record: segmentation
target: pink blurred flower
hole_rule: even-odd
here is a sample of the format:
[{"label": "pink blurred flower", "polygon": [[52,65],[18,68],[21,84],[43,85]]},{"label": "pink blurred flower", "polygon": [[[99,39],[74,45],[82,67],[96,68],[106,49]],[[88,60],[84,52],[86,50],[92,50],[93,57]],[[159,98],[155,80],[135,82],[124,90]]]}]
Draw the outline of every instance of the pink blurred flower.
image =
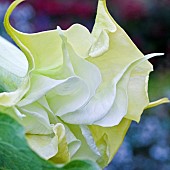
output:
[{"label": "pink blurred flower", "polygon": [[120,12],[121,17],[125,19],[126,20],[131,20],[138,19],[142,17],[146,16],[147,12],[146,3],[142,2],[144,1],[136,0],[114,0],[111,2],[119,7],[117,8],[121,11]]},{"label": "pink blurred flower", "polygon": [[35,0],[37,1],[31,0],[31,2],[33,6],[37,11],[38,12],[42,11],[49,15],[74,15],[82,17],[87,17],[91,16],[94,10],[93,6],[91,5],[93,4],[88,1],[76,1],[78,2],[72,1],[67,1],[65,2],[53,0],[44,0],[42,3],[42,0]]}]

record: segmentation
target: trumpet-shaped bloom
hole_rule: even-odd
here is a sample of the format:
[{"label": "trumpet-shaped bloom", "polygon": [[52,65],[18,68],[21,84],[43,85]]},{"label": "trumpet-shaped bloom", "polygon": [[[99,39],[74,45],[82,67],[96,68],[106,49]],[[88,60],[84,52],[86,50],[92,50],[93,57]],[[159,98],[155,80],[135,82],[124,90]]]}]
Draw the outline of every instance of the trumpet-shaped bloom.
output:
[{"label": "trumpet-shaped bloom", "polygon": [[6,30],[23,52],[10,44],[0,39],[0,43],[3,41],[3,46],[7,48],[7,53],[3,48],[0,57],[0,76],[3,78],[0,81],[0,109],[16,118],[25,128],[27,140],[33,150],[34,150],[43,158],[52,160],[57,163],[63,163],[73,159],[89,159],[97,161],[103,167],[109,163],[120,146],[132,120],[139,121],[144,108],[167,102],[165,99],[149,105],[148,92],[147,93],[149,73],[152,71],[152,66],[147,59],[161,54],[150,54],[145,56],[140,52],[127,35],[114,20],[110,15],[107,9],[105,0],[99,0],[95,25],[91,34],[83,25],[76,24],[65,30],[58,29],[38,33],[30,34],[20,32],[12,27],[8,19],[15,8],[22,0],[16,0],[10,6],[6,14],[4,23]]}]

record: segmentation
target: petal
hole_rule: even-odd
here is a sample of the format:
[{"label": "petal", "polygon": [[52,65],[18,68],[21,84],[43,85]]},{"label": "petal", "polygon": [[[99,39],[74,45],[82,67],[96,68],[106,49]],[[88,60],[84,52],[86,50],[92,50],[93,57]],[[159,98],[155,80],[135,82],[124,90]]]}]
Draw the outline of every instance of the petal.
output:
[{"label": "petal", "polygon": [[98,6],[97,13],[94,26],[92,32],[93,36],[97,39],[98,39],[98,37],[102,31],[103,30],[107,30],[109,32],[115,32],[117,29],[117,24],[115,24],[113,19],[109,13],[106,6],[106,0],[99,0],[98,2]]},{"label": "petal", "polygon": [[57,86],[46,94],[46,97],[48,102],[51,109],[57,116],[61,116],[65,114],[76,110],[82,106],[88,100],[89,96],[89,92],[88,88],[84,82],[84,81],[77,77],[72,77],[60,85]]},{"label": "petal", "polygon": [[69,157],[67,145],[65,135],[65,131],[64,127],[60,122],[53,127],[54,135],[55,133],[54,137],[53,137],[46,135],[26,135],[27,140],[31,148],[38,154],[43,158],[48,160],[49,159],[51,158],[53,162],[60,163],[67,162],[69,159]]},{"label": "petal", "polygon": [[[120,26],[111,18],[110,24],[109,25],[112,23],[112,25],[116,26],[117,29],[114,32],[110,30],[107,34],[109,38],[109,49],[103,55],[101,54],[97,57],[93,58],[91,57],[87,58],[87,60],[95,64],[100,70],[102,75],[103,81],[109,82],[110,81],[119,73],[130,63],[136,59],[144,57],[144,55],[139,51],[135,45],[130,39],[128,36]],[[98,6],[96,21],[101,19],[97,17],[103,14],[102,19],[99,24],[95,23],[96,25],[93,30],[93,34],[95,34],[95,32],[98,32],[97,28],[104,31],[103,26],[103,25],[108,28],[108,31],[110,27],[111,26],[107,26],[107,20],[108,16],[109,18],[111,17],[106,7],[106,1],[104,0],[100,0]],[[145,62],[145,69],[152,70],[152,66],[149,62]],[[105,46],[104,42],[102,46]],[[100,15],[98,16],[98,12]]]},{"label": "petal", "polygon": [[90,147],[93,145],[89,146],[89,144],[87,142],[85,137],[84,137],[80,127],[77,125],[73,125],[69,124],[67,125],[68,127],[72,132],[75,136],[75,137],[81,141],[81,146],[77,152],[76,152],[72,158],[72,160],[78,160],[76,159],[83,160],[89,160],[96,161],[99,156],[97,152],[96,154],[94,151],[95,150]]},{"label": "petal", "polygon": [[[88,58],[88,62],[89,61],[97,65],[101,72],[104,82],[108,82],[126,67],[128,64],[138,58],[144,58],[143,54],[139,51],[127,35],[113,19],[112,20],[112,24],[115,25],[117,29],[113,32],[108,33],[109,39],[110,40],[109,45],[109,49],[104,54],[102,53],[95,58]],[[131,76],[128,87],[128,96],[129,100],[128,113],[126,117],[133,120],[139,121],[141,113],[142,113],[144,109],[148,104],[149,101],[147,92],[148,78],[149,73],[153,70],[152,65],[147,61],[141,65],[136,68],[131,74]],[[111,17],[107,9],[106,4],[106,0],[101,0],[98,5],[98,9],[96,19],[96,28],[94,25],[93,35],[95,31],[97,34],[99,29],[103,29],[103,25],[107,25],[108,24],[104,21],[107,21],[107,17]],[[98,17],[106,17],[101,22],[97,22],[100,18]],[[103,46],[108,46],[104,40],[103,42]],[[141,102],[137,102],[139,101],[139,98]],[[97,27],[98,25],[98,29],[97,31]],[[157,54],[160,55],[162,54]]]},{"label": "petal", "polygon": [[99,88],[96,94],[89,102],[89,103],[82,108],[74,112],[62,116],[62,119],[66,122],[76,124],[95,124],[107,127],[113,126],[118,124],[125,115],[126,115],[128,107],[128,102],[127,89],[131,71],[141,63],[154,56],[160,54],[154,54],[138,59],[137,59],[129,64],[111,81],[108,86],[101,88]]},{"label": "petal", "polygon": [[[44,70],[51,69],[55,68],[59,66],[63,63],[61,45],[61,40],[56,30],[47,31],[38,33],[29,34],[20,32],[12,27],[9,22],[9,18],[12,12],[18,4],[25,0],[15,0],[8,9],[6,14],[5,17],[4,23],[6,29],[9,34],[17,44],[24,52],[32,62],[32,64],[30,67],[34,68],[34,66],[36,70]],[[88,30],[83,26],[78,24],[75,24],[65,31],[64,32],[65,36],[68,38],[68,42],[72,45],[77,54],[84,58],[84,57],[88,57],[88,52],[91,46],[92,41],[92,37]]]},{"label": "petal", "polygon": [[[151,55],[146,55],[145,57],[138,59],[130,64],[130,66],[127,66],[127,68],[120,80],[118,81],[116,89],[116,96],[113,104],[111,108],[107,114],[100,120],[94,123],[95,124],[105,127],[114,126],[120,123],[120,122],[124,116],[132,115],[131,118],[136,117],[140,117],[140,116],[143,111],[145,107],[148,103],[148,101],[149,100],[145,99],[145,93],[147,93],[147,91],[143,88],[145,88],[145,84],[134,84],[133,87],[137,85],[141,87],[143,91],[143,93],[140,93],[132,89],[131,93],[130,94],[128,90],[131,73],[135,68],[138,68],[138,66],[144,64],[145,61],[150,58],[161,54],[149,54]],[[145,103],[141,103],[137,105],[133,104],[135,103],[131,103],[128,101],[135,100],[139,102],[140,101],[142,101],[138,99],[142,99],[144,98]],[[144,81],[142,81],[147,84],[149,83]],[[132,94],[134,98],[132,100]],[[130,110],[131,112],[128,111]],[[134,116],[133,114],[134,112]]]},{"label": "petal", "polygon": [[23,51],[27,58],[29,65],[29,70],[31,71],[34,67],[35,63],[34,65],[34,60],[30,52],[27,48],[22,42],[21,40],[20,42],[20,37],[24,39],[22,36],[22,33],[21,33],[13,28],[10,24],[9,22],[9,18],[12,12],[18,4],[22,2],[23,1],[25,0],[17,0],[13,2],[8,9],[5,15],[4,20],[4,25],[7,32],[12,38],[21,49]]},{"label": "petal", "polygon": [[32,74],[31,81],[31,86],[28,93],[26,95],[17,105],[19,107],[25,106],[34,102],[39,99],[45,95],[51,110],[52,110],[55,114],[60,115],[64,114],[70,111],[73,111],[80,107],[88,100],[89,96],[89,91],[87,86],[83,80],[78,77],[74,76],[64,80],[58,80],[52,79],[48,77],[40,75]]},{"label": "petal", "polygon": [[61,44],[60,38],[55,30],[51,31],[41,32],[43,33],[28,34],[20,32],[15,29],[11,26],[9,22],[9,18],[12,12],[18,4],[22,2],[24,0],[16,0],[11,4],[6,13],[4,21],[4,25],[8,33],[25,54],[26,55],[29,62],[30,68],[30,70],[35,68],[36,69],[45,69],[54,68],[62,64],[62,55],[60,46]]},{"label": "petal", "polygon": [[[1,74],[4,69],[9,75],[10,73],[12,79],[12,75],[13,76],[17,78],[20,79],[26,76],[26,75],[28,71],[28,62],[25,56],[21,50],[20,50],[12,44],[6,40],[4,38],[0,37],[0,64],[1,72],[0,72]],[[2,79],[2,76],[1,77]]]},{"label": "petal", "polygon": [[79,24],[75,24],[73,25],[68,29],[64,31],[64,34],[67,38],[69,44],[71,44],[74,50],[77,54],[78,55],[83,58],[84,58],[88,57],[88,53],[92,44],[92,37],[88,29],[85,27]]},{"label": "petal", "polygon": [[1,37],[0,38],[0,78],[1,76],[0,83],[0,105],[3,106],[9,107],[15,105],[24,95],[27,91],[29,87],[28,68],[28,63],[25,56],[24,55],[20,50],[10,43]]},{"label": "petal", "polygon": [[[96,65],[100,70],[103,80],[101,86],[97,90],[96,94],[89,102],[85,107],[81,109],[76,112],[63,116],[62,119],[67,122],[72,123],[78,123],[91,124],[98,120],[102,119],[107,113],[111,108],[114,102],[116,95],[116,86],[118,82],[123,75],[128,66],[136,60],[141,58],[142,59],[144,58],[143,54],[140,52],[127,35],[116,23],[112,18],[113,25],[116,25],[117,29],[114,31],[108,33],[109,39],[109,49],[104,54],[102,53],[97,57],[90,57],[86,59]],[[147,82],[149,73],[152,69],[152,65],[146,60],[139,68],[144,70],[144,76],[145,82]],[[110,17],[110,16],[106,8],[105,0],[99,1],[98,12],[102,11],[103,17]],[[122,116],[126,114],[127,106],[127,100],[126,89],[122,94],[126,95],[125,107],[123,113],[117,122],[120,121]],[[146,85],[142,94],[146,100],[145,103],[149,102],[148,101],[148,95],[146,89]],[[108,25],[105,22],[106,19],[102,19],[103,24],[99,23],[98,28],[101,24],[101,29],[103,29],[103,25]],[[114,80],[113,86],[109,84]],[[139,107],[145,109],[143,108],[147,105],[143,105]],[[137,115],[142,114],[140,113],[136,113]],[[73,119],[74,116],[78,119]],[[127,81],[126,85],[129,82]],[[94,30],[93,32],[95,32],[95,28]],[[121,89],[118,91],[122,91]],[[121,98],[121,94],[119,98]]]},{"label": "petal", "polygon": [[105,33],[107,32],[103,30],[100,34],[98,38],[94,43],[91,48],[89,55],[89,56],[94,57],[98,56],[106,52],[109,48],[109,37],[107,33]]},{"label": "petal", "polygon": [[63,34],[62,30],[58,30],[61,38],[62,39],[62,43],[65,48],[63,48],[63,52],[65,50],[69,56],[72,67],[74,71],[74,74],[79,77],[83,79],[88,86],[89,89],[91,94],[90,93],[90,98],[94,95],[96,90],[100,84],[102,80],[101,77],[100,70],[94,65],[87,61],[83,59],[78,55],[77,55],[69,42],[67,40],[69,39]]},{"label": "petal", "polygon": [[44,108],[48,115],[48,118],[51,124],[56,124],[58,122],[59,123],[60,122],[58,118],[58,116],[57,118],[51,109],[48,103],[48,101],[47,101],[45,96],[44,96],[38,100],[37,103],[38,103]]},{"label": "petal", "polygon": [[86,141],[90,148],[95,154],[96,152],[96,155],[100,156],[100,153],[96,145],[91,133],[88,127],[89,126],[84,125],[80,125],[80,127],[82,134],[86,140]]},{"label": "petal", "polygon": [[29,77],[28,76],[24,79],[23,80],[21,85],[20,85],[16,91],[10,92],[6,92],[0,93],[0,104],[1,106],[10,107],[16,105],[18,103],[28,90],[30,85],[29,81]]},{"label": "petal", "polygon": [[123,119],[119,125],[112,127],[110,127],[108,128],[95,125],[93,125],[89,126],[89,128],[95,141],[98,148],[102,156],[97,161],[100,165],[100,166],[104,167],[108,165],[108,164],[116,153],[123,141],[125,135],[130,125],[131,121],[126,119]]},{"label": "petal", "polygon": [[110,153],[109,153],[108,138],[108,137],[105,133],[96,143],[97,147],[98,145],[98,149],[100,152],[100,156],[101,154],[100,158],[97,159],[97,163],[102,167],[103,167],[108,164],[109,160]]},{"label": "petal", "polygon": [[[97,65],[101,72],[103,80],[103,84],[105,84],[104,88],[108,88],[109,84],[118,74],[122,72],[122,71],[128,64],[132,62],[136,59],[145,57],[143,55],[136,47],[127,35],[117,24],[112,18],[111,20],[112,24],[118,28],[113,32],[108,33],[109,39],[109,48],[106,53],[95,58],[88,58],[88,62],[89,61]],[[107,25],[107,17],[111,17],[106,7],[106,2],[105,0],[101,0],[98,5],[98,9],[96,19],[97,22],[99,16],[103,14],[102,18],[105,17],[105,19],[102,19],[102,24],[100,23],[96,23],[100,28],[97,29],[103,29],[103,25]],[[139,67],[142,69],[147,73],[149,73],[152,69],[151,65],[148,61],[143,64]],[[148,78],[148,74],[146,74],[145,77],[145,83]],[[97,28],[94,25],[94,29],[93,32],[95,32]],[[147,95],[148,97],[146,90],[144,92],[146,97]],[[105,46],[105,44],[103,41],[103,46]],[[109,25],[108,28],[110,28]]]},{"label": "petal", "polygon": [[51,134],[52,132],[52,131],[50,123],[47,112],[46,111],[38,102],[36,102],[29,105],[22,107],[18,108],[18,109],[21,113],[25,115],[25,117],[22,117],[24,118],[20,120],[20,123],[24,126],[26,133],[31,134]]},{"label": "petal", "polygon": [[53,127],[53,129],[56,136],[57,134],[58,138],[58,152],[55,156],[50,159],[52,161],[56,163],[67,163],[70,159],[70,155],[67,142],[65,134],[65,129],[63,124],[58,123],[58,124]]},{"label": "petal", "polygon": [[100,72],[96,66],[86,61],[77,55],[74,51],[71,45],[67,42],[67,38],[65,36],[63,32],[60,28],[58,28],[59,34],[62,40],[62,45],[63,55],[65,63],[65,67],[71,68],[69,72],[73,72],[71,73],[76,76],[78,81],[75,80],[71,82],[67,81],[61,88],[57,87],[53,90],[48,93],[47,95],[47,99],[49,104],[53,111],[56,115],[61,116],[74,111],[78,109],[84,105],[95,93],[96,90],[101,82],[101,77]]},{"label": "petal", "polygon": [[[147,69],[147,66],[144,61],[144,63],[137,67],[132,71],[128,86],[128,109],[127,113],[125,117],[128,119],[130,119],[139,122],[140,120],[141,114],[142,114],[144,109],[148,106],[149,102],[148,93],[148,84],[149,74],[150,70]],[[152,54],[146,55],[145,57],[151,57],[160,56],[164,54],[162,53],[154,53]],[[161,104],[160,102],[159,104]]]},{"label": "petal", "polygon": [[68,123],[75,124],[92,124],[96,121],[101,119],[109,110],[113,103],[111,102],[114,101],[115,96],[113,91],[112,91],[109,86],[108,88],[102,89],[101,91],[97,92],[95,96],[91,98],[91,100],[85,105],[81,108],[73,112],[71,112],[67,114],[61,116],[62,120],[63,120]]},{"label": "petal", "polygon": [[35,135],[27,134],[26,137],[27,140],[29,145],[31,148],[31,149],[35,151],[38,155],[47,160],[56,155],[58,151],[58,138],[57,136],[51,137],[47,135]]},{"label": "petal", "polygon": [[34,102],[35,101],[39,99],[44,95],[50,90],[57,86],[57,85],[61,84],[66,81],[68,80],[55,80],[45,76],[34,74],[32,74],[31,77],[31,83],[30,83],[31,85],[29,91],[25,97],[18,103],[18,106],[24,106]]},{"label": "petal", "polygon": [[109,38],[108,33],[111,32],[113,33],[114,32],[117,30],[116,24],[114,22],[107,9],[105,0],[100,0],[98,4],[97,14],[94,27],[93,26],[92,34],[94,38],[94,43],[91,48],[89,55],[92,57],[96,57],[105,53],[109,48]]},{"label": "petal", "polygon": [[81,145],[81,141],[75,137],[75,136],[66,124],[64,124],[66,132],[66,138],[68,145],[69,152],[71,159],[73,157],[80,147]]}]

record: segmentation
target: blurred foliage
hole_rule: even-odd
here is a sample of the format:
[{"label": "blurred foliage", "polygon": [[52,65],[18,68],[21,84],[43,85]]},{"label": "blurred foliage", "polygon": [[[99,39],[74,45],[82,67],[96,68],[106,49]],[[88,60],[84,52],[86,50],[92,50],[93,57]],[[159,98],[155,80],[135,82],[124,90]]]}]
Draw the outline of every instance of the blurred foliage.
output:
[{"label": "blurred foliage", "polygon": [[[115,19],[126,31],[141,51],[145,54],[153,52],[164,52],[166,56],[157,57],[150,60],[154,66],[155,70],[150,76],[149,89],[149,95],[152,101],[160,98],[161,97],[170,97],[170,1],[168,0],[108,0],[108,7],[112,15]],[[105,170],[148,170],[152,169],[157,170],[170,170],[170,105],[168,104],[144,111],[140,124],[133,122],[131,127],[122,146],[110,165]],[[94,22],[97,2],[97,0],[87,0],[83,1],[77,0],[28,0],[19,6],[14,12],[11,18],[11,23],[18,29],[24,32],[36,32],[51,29],[55,29],[57,25],[60,25],[64,30],[74,23],[80,23],[86,26],[91,31]],[[12,1],[13,0],[0,0],[0,35],[4,36],[5,38],[10,39],[5,32],[3,26],[3,17],[7,8]]]}]

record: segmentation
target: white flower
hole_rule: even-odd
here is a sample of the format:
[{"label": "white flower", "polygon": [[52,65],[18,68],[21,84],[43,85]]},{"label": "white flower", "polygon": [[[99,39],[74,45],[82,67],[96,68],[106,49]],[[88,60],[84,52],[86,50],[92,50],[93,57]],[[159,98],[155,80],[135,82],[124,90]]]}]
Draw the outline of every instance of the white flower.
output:
[{"label": "white flower", "polygon": [[[25,128],[27,139],[31,147],[41,156],[46,159],[50,159],[55,162],[60,163],[69,161],[69,159],[89,159],[97,161],[102,167],[109,163],[119,147],[132,120],[139,121],[143,110],[149,105],[148,92],[148,80],[149,74],[152,70],[152,66],[147,59],[161,54],[150,54],[145,56],[140,52],[127,35],[114,20],[110,15],[107,9],[105,0],[99,0],[96,21],[91,34],[83,25],[76,24],[65,30],[61,30],[58,26],[57,30],[54,30],[31,34],[22,33],[14,29],[9,22],[9,17],[13,10],[22,0],[16,0],[9,8],[6,14],[4,23],[6,30],[27,57],[27,61],[29,65],[25,72],[28,76],[29,83],[18,99],[14,104],[12,112],[11,105],[7,106],[6,113],[13,115]],[[168,101],[166,99],[153,104],[156,105]],[[15,112],[18,115],[25,115],[23,119],[17,118]],[[18,58],[10,59],[13,63],[18,59],[22,65],[18,55]],[[26,68],[21,68],[16,75],[20,74]],[[9,71],[3,63],[0,66],[5,67],[5,71]],[[12,65],[12,70],[16,68],[16,65]],[[14,80],[10,77],[10,81]]]}]

